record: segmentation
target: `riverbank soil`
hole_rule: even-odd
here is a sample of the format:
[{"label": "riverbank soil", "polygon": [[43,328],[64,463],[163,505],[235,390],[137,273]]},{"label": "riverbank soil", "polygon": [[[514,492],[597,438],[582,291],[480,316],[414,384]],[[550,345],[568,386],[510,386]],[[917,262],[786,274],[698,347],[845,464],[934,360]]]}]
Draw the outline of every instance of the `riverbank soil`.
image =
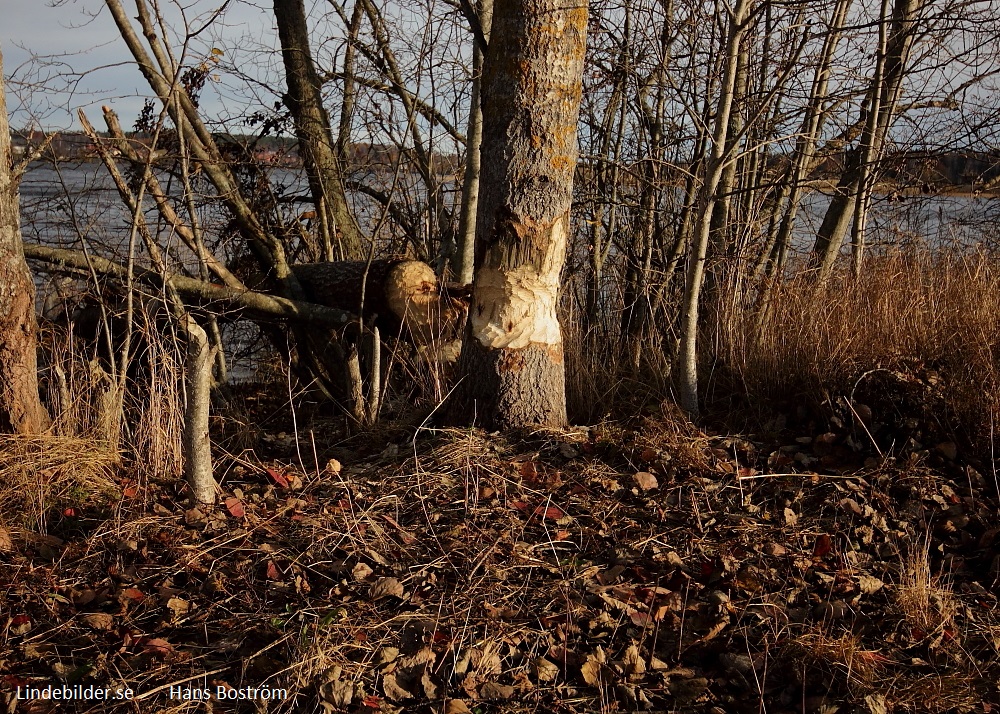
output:
[{"label": "riverbank soil", "polygon": [[[0,548],[0,691],[10,712],[186,711],[467,712],[985,712],[1000,708],[1000,609],[997,604],[1000,552],[997,476],[953,443],[897,442],[888,450],[866,435],[864,418],[818,422],[795,410],[746,435],[698,430],[665,405],[634,419],[563,430],[499,433],[419,427],[419,419],[347,439],[320,419],[270,420],[274,388],[242,401],[259,409],[227,423],[218,459],[223,495],[217,510],[191,509],[179,481],[136,481],[134,466],[74,443],[5,443],[5,492]],[[133,700],[15,698],[50,685],[131,689]],[[41,501],[30,484],[56,484]],[[239,449],[236,433],[258,423]]]}]

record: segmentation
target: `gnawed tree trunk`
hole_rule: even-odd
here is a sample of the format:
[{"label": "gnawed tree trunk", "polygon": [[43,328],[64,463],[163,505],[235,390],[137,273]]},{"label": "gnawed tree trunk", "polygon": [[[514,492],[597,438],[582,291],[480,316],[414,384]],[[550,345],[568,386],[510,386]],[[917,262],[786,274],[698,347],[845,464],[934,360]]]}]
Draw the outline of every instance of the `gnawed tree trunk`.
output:
[{"label": "gnawed tree trunk", "polygon": [[[214,186],[223,205],[230,211],[234,222],[260,266],[261,272],[270,275],[284,298],[295,301],[302,301],[302,291],[291,271],[283,240],[268,230],[241,189],[210,132],[199,115],[198,107],[179,81],[178,73],[181,69],[173,58],[159,30],[164,24],[157,5],[146,0],[135,0],[136,19],[141,29],[141,37],[121,0],[103,0],[119,31],[147,82],[166,107],[178,131],[182,133],[192,160],[200,166],[204,175]],[[312,385],[329,398],[341,390],[338,376],[344,372],[343,350],[338,349],[336,333],[319,334],[319,330],[308,334],[292,325],[295,349],[290,356],[291,364],[304,382]],[[286,351],[288,341],[281,336],[269,336],[280,353]]]},{"label": "gnawed tree trunk", "polygon": [[39,398],[37,375],[37,327],[35,313],[35,287],[24,257],[20,231],[17,179],[12,173],[10,131],[8,122],[4,90],[2,54],[0,56],[0,431],[22,434],[36,434],[46,429],[49,423],[48,415]]},{"label": "gnawed tree trunk", "polygon": [[461,290],[453,295],[440,288],[434,270],[427,264],[419,261],[400,259],[383,259],[372,261],[348,261],[294,265],[293,271],[308,296],[317,303],[357,315],[366,323],[376,322],[386,336],[406,335],[418,348],[432,348],[437,356],[452,362],[459,351],[459,333],[466,307]]},{"label": "gnawed tree trunk", "polygon": [[491,35],[483,73],[483,135],[480,197],[477,224],[476,271],[467,332],[450,417],[465,423],[475,422],[487,428],[505,428],[536,424],[559,426],[567,423],[562,335],[556,313],[560,280],[569,235],[573,177],[577,156],[577,128],[588,13],[587,3],[564,0],[499,0],[495,3]]},{"label": "gnawed tree trunk", "polygon": [[321,82],[313,61],[303,0],[274,0],[273,9],[279,33],[288,91],[284,99],[293,119],[302,157],[323,235],[340,244],[337,251],[341,259],[357,259],[362,257],[362,237],[347,201],[338,155],[334,152],[330,120],[322,101]]}]

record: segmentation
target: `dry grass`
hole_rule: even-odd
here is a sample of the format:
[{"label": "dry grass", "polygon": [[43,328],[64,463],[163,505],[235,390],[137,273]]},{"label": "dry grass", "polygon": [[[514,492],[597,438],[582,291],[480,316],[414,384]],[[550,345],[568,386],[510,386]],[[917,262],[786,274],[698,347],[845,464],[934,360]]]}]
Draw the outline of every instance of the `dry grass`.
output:
[{"label": "dry grass", "polygon": [[136,476],[143,478],[176,478],[182,471],[181,437],[183,426],[183,364],[177,341],[159,331],[156,325],[148,324],[134,338],[142,348],[130,367],[135,371],[124,383],[111,373],[107,362],[80,349],[81,345],[67,329],[48,325],[43,337],[43,345],[47,352],[49,379],[45,380],[53,433],[63,437],[81,439],[85,442],[103,444],[101,448],[114,452],[121,451],[135,458]]},{"label": "dry grass", "polygon": [[910,627],[928,637],[939,635],[953,622],[957,614],[959,605],[950,585],[943,577],[934,575],[930,561],[930,543],[929,539],[921,546],[912,548],[905,560],[896,592],[896,601]]},{"label": "dry grass", "polygon": [[817,668],[830,674],[835,679],[843,682],[848,690],[855,694],[862,694],[871,691],[878,676],[884,668],[887,660],[881,653],[864,647],[860,637],[851,633],[834,636],[818,630],[804,632],[785,645],[784,653],[788,659],[808,668]]},{"label": "dry grass", "polygon": [[904,682],[890,682],[885,685],[892,690],[892,703],[895,711],[920,713],[925,712],[957,712],[961,713],[983,711],[983,697],[971,677],[959,674],[945,673],[940,675],[908,679]]},{"label": "dry grass", "polygon": [[984,446],[1000,416],[1000,274],[994,257],[983,254],[898,252],[870,258],[862,275],[856,279],[846,271],[834,275],[826,284],[818,285],[806,274],[770,286],[761,297],[760,306],[731,302],[721,309],[716,348],[730,386],[755,401],[805,397],[817,403],[830,394],[849,395],[872,370],[886,370],[887,379],[940,398],[941,405],[966,428],[969,438]]},{"label": "dry grass", "polygon": [[45,512],[53,506],[64,503],[80,506],[86,503],[117,496],[117,487],[113,478],[120,461],[120,455],[92,439],[52,435],[28,437],[13,435],[0,435],[0,471],[4,476],[0,486],[0,513],[13,514],[37,528],[44,528]]},{"label": "dry grass", "polygon": [[137,454],[142,454],[143,458],[138,460],[139,476],[150,479],[175,478],[181,474],[183,466],[182,443],[184,405],[183,384],[183,363],[178,342],[165,337],[152,326],[147,326],[143,336],[148,349],[148,371],[145,382],[140,385],[133,385],[135,409],[139,412],[133,444]]},{"label": "dry grass", "polygon": [[638,337],[621,336],[617,331],[588,330],[572,314],[562,314],[560,318],[563,332],[567,403],[571,423],[594,424],[608,417],[642,414],[658,411],[661,403],[670,397],[672,390],[671,376],[673,355],[667,340],[656,330],[652,333],[648,330]]}]

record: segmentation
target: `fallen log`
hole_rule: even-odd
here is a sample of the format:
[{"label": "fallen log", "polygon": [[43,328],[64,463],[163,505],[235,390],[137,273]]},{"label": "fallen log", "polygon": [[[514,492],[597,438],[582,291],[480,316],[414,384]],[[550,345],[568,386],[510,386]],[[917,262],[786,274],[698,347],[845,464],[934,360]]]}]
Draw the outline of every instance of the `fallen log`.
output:
[{"label": "fallen log", "polygon": [[[348,311],[331,306],[300,301],[248,290],[244,291],[175,274],[168,276],[181,297],[210,309],[216,304],[220,307],[245,310],[257,317],[288,320],[313,324],[340,327],[357,318]],[[116,262],[96,256],[88,256],[79,251],[24,244],[25,258],[41,261],[43,270],[90,275],[92,270],[99,275],[110,276],[123,281],[127,278],[126,268]],[[163,277],[158,272],[136,266],[133,270],[133,276],[141,282],[159,289],[163,286]]]},{"label": "fallen log", "polygon": [[[450,361],[457,357],[467,306],[468,288],[452,286],[440,287],[431,266],[419,261],[396,258],[373,261],[342,261],[294,265],[292,269],[310,301],[293,300],[254,290],[241,290],[175,274],[168,277],[182,298],[208,310],[240,310],[255,318],[284,320],[334,327],[342,327],[361,318],[378,326],[382,334],[405,336],[419,348],[431,350],[437,359]],[[88,276],[93,272],[123,281],[128,277],[125,267],[114,261],[72,250],[25,244],[25,257],[40,262],[42,270]],[[164,276],[153,270],[135,267],[132,274],[137,281],[157,289],[162,289]]]},{"label": "fallen log", "polygon": [[310,300],[360,316],[367,322],[374,322],[383,334],[407,336],[418,348],[433,348],[440,358],[450,360],[456,357],[467,307],[467,289],[455,286],[440,286],[432,268],[424,262],[400,258],[392,258],[370,261],[340,261],[296,265],[291,268]]}]

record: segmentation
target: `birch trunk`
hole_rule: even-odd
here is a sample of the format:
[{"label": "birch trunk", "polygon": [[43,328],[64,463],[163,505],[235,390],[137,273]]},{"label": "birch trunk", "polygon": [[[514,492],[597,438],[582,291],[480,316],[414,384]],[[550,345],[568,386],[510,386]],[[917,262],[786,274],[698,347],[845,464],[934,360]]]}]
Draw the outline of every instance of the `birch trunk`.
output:
[{"label": "birch trunk", "polygon": [[[481,152],[483,121],[481,98],[482,68],[483,58],[482,51],[477,43],[474,47],[472,92],[470,112],[467,134],[466,157],[458,238],[458,243],[452,262],[452,268],[456,281],[464,285],[470,284],[474,278],[475,246],[477,211],[480,190]],[[488,42],[492,22],[493,0],[479,0],[479,17],[484,35]]]},{"label": "birch trunk", "polygon": [[[881,47],[876,63],[876,71],[870,82],[869,99],[862,115],[864,128],[857,147],[850,151],[845,158],[845,167],[817,235],[812,256],[812,265],[818,272],[818,279],[822,282],[829,277],[855,213],[867,176],[876,168],[870,165],[882,156],[886,135],[896,113],[916,31],[916,18],[925,0],[895,0],[892,10],[891,32],[883,54]],[[885,17],[880,19],[880,30],[884,25]]]},{"label": "birch trunk", "polygon": [[704,281],[706,259],[711,231],[711,223],[720,183],[727,161],[732,160],[727,151],[730,120],[737,86],[740,46],[746,31],[746,21],[750,0],[737,0],[731,12],[727,40],[725,66],[713,133],[711,154],[707,162],[699,214],[689,253],[682,304],[680,349],[679,354],[679,405],[694,417],[699,411],[698,392],[697,340],[698,334],[700,297]]}]

